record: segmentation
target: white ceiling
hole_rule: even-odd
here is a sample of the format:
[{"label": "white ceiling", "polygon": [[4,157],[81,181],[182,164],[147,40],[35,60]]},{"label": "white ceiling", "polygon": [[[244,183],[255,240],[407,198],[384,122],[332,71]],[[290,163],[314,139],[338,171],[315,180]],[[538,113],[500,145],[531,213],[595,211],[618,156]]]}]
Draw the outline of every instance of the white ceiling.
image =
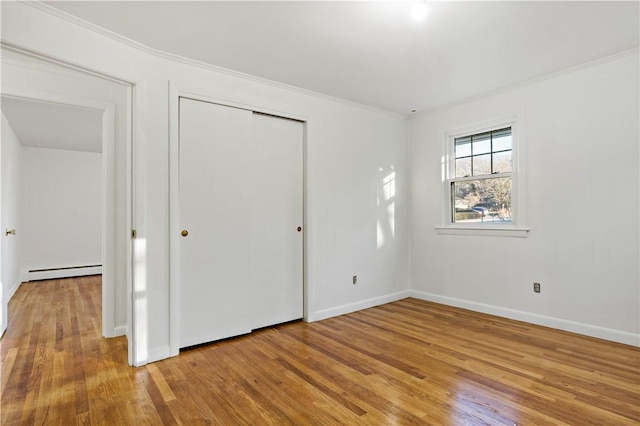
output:
[{"label": "white ceiling", "polygon": [[90,152],[102,152],[102,115],[100,111],[44,102],[2,96],[1,101],[2,111],[22,145],[48,148]]},{"label": "white ceiling", "polygon": [[440,107],[640,46],[639,2],[548,1],[544,2],[505,1],[501,2],[429,2],[429,14],[423,22],[416,22],[410,17],[414,1],[317,1],[255,1],[163,1],[121,2],[81,1],[63,2],[55,1],[48,4],[150,47],[192,59],[298,87],[401,113]]}]

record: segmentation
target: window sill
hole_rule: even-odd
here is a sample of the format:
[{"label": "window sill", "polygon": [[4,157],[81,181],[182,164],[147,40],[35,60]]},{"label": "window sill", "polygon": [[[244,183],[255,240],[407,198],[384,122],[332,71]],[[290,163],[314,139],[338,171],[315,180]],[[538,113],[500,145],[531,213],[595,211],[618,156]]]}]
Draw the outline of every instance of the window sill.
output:
[{"label": "window sill", "polygon": [[529,228],[512,227],[480,226],[471,227],[469,226],[441,226],[435,228],[437,235],[454,235],[477,236],[505,237],[520,238],[525,238],[528,236]]}]

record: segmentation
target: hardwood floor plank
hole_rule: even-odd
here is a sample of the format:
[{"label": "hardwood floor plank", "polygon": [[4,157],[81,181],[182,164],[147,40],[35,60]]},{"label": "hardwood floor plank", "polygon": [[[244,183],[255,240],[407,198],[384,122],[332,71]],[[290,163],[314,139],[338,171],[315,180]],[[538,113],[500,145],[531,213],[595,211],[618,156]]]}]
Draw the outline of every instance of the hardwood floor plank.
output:
[{"label": "hardwood floor plank", "polygon": [[26,283],[19,288],[9,306],[9,328],[0,342],[1,424],[6,425],[36,424],[123,425],[335,425],[420,424],[443,425],[634,425],[640,424],[640,349],[633,347],[423,301],[408,299],[314,323],[296,322],[259,330],[251,334],[182,351],[180,356],[136,369],[127,365],[126,338],[101,338],[100,276]]},{"label": "hardwood floor plank", "polygon": [[0,378],[0,399],[3,394],[6,388],[7,382],[12,373],[15,363],[18,352],[18,348],[14,347],[7,351],[6,355],[2,361],[2,375]]},{"label": "hardwood floor plank", "polygon": [[176,399],[176,398],[171,389],[165,380],[158,368],[155,364],[148,364],[147,368],[163,399],[166,402],[172,401]]}]

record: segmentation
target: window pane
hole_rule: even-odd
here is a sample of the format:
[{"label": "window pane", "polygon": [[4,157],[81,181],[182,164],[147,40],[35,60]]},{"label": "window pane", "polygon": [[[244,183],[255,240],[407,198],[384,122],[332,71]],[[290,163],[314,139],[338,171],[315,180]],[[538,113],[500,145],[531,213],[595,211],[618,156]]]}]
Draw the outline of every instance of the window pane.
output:
[{"label": "window pane", "polygon": [[473,155],[483,154],[491,152],[491,133],[484,133],[486,134],[473,135]]},{"label": "window pane", "polygon": [[473,176],[486,175],[491,174],[491,154],[487,154],[485,155],[473,156]]},{"label": "window pane", "polygon": [[508,127],[506,128],[495,130],[491,132],[494,138],[499,137],[512,134],[511,133],[511,127]]},{"label": "window pane", "polygon": [[457,223],[489,223],[493,224],[506,223],[511,223],[511,177],[498,178],[451,183],[454,196],[454,200],[455,212],[453,221]]},{"label": "window pane", "polygon": [[455,158],[465,157],[471,155],[471,137],[465,137],[461,138],[455,138]]},{"label": "window pane", "polygon": [[512,157],[512,151],[505,151],[503,152],[495,153],[493,157],[493,172],[498,173],[504,173],[512,171],[512,165],[511,161]]},{"label": "window pane", "polygon": [[471,157],[467,157],[467,158],[456,159],[456,164],[455,177],[462,177],[471,176]]},{"label": "window pane", "polygon": [[496,151],[511,150],[512,148],[512,138],[511,131],[510,129],[507,131],[501,131],[493,133],[493,151],[496,152]]}]

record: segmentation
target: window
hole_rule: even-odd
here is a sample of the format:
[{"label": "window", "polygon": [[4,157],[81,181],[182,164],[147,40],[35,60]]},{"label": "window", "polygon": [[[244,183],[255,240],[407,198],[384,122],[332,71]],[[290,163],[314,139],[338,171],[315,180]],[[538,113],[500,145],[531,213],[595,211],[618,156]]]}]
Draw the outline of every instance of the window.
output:
[{"label": "window", "polygon": [[515,115],[507,118],[446,133],[443,161],[443,226],[436,226],[436,233],[447,235],[499,236],[504,237],[527,237],[529,229],[525,227],[524,162],[521,154],[523,150],[523,136]]},{"label": "window", "polygon": [[511,127],[505,127],[494,130],[452,138],[453,146],[452,165],[448,182],[449,190],[451,223],[460,224],[492,224],[497,225],[512,224],[512,208],[513,140]]}]

